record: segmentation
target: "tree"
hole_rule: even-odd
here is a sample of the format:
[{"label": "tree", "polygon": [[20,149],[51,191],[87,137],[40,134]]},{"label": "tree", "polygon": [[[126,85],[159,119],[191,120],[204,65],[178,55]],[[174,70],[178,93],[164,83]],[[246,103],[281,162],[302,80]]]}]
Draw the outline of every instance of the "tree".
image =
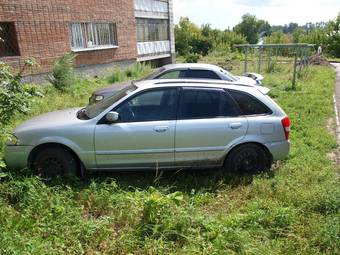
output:
[{"label": "tree", "polygon": [[340,13],[339,13],[336,19],[332,21],[329,22],[326,28],[327,32],[327,40],[326,38],[327,46],[327,51],[332,55],[336,57],[340,57]]},{"label": "tree", "polygon": [[267,37],[265,41],[268,44],[277,44],[290,43],[292,39],[290,36],[291,35],[284,34],[282,31],[272,32],[271,36]]},{"label": "tree", "polygon": [[298,24],[296,23],[291,22],[287,25],[284,25],[283,30],[283,32],[287,34],[288,33],[292,33],[297,27],[298,29]]},{"label": "tree", "polygon": [[192,51],[192,47],[191,45],[193,36],[194,37],[199,37],[200,33],[200,28],[190,21],[188,17],[181,17],[178,25],[175,26],[176,49],[180,55],[185,55]]},{"label": "tree", "polygon": [[176,48],[179,54],[183,56],[189,54],[194,53],[202,55],[207,55],[212,47],[213,38],[208,37],[212,31],[209,25],[205,25],[204,32],[208,36],[203,36],[202,29],[197,26],[193,23],[186,17],[181,17],[179,24],[175,26]]},{"label": "tree", "polygon": [[242,16],[242,21],[234,27],[234,31],[241,34],[245,36],[248,42],[249,43],[253,44],[258,42],[259,36],[258,38],[259,28],[257,22],[257,20],[255,16],[248,14],[246,14]]},{"label": "tree", "polygon": [[293,40],[294,43],[298,43],[302,41],[301,40],[304,34],[304,30],[302,28],[298,27],[297,27],[293,30],[292,34]]},{"label": "tree", "polygon": [[266,21],[257,19],[256,16],[250,14],[246,14],[242,16],[242,21],[234,27],[234,31],[241,34],[245,36],[248,42],[249,43],[253,44],[258,43],[259,39],[259,33],[261,32],[265,32],[269,34],[271,29],[270,24]]}]

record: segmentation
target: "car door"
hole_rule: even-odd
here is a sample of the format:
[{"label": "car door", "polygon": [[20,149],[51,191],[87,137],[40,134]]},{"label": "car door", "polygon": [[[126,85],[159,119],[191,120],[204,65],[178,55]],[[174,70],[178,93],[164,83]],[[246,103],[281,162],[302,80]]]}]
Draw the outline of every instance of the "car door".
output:
[{"label": "car door", "polygon": [[206,166],[211,166],[220,164],[226,150],[235,143],[243,139],[247,131],[248,125],[247,119],[243,116],[239,116],[240,111],[234,101],[226,91],[222,89],[206,88],[198,88],[188,87],[182,89],[179,113],[176,127],[175,148],[175,164],[178,166],[191,166],[195,165]]},{"label": "car door", "polygon": [[174,162],[174,147],[175,127],[177,110],[178,88],[159,88],[157,89],[149,89],[132,96],[116,107],[112,110],[119,113],[120,120],[116,123],[110,124],[99,122],[95,131],[95,148],[97,167],[101,169],[152,168],[173,166]]}]

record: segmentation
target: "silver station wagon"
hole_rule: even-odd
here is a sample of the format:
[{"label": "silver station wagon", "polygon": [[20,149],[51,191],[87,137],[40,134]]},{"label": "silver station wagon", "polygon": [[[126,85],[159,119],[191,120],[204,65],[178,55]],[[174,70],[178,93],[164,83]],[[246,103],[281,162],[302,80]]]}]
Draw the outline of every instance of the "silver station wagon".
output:
[{"label": "silver station wagon", "polygon": [[[255,73],[246,73],[241,76],[236,76],[232,74],[226,70],[218,66],[209,64],[193,63],[183,63],[179,64],[169,64],[157,69],[153,72],[141,80],[168,79],[192,79],[224,81],[224,83],[238,83],[248,85],[261,85],[261,83],[264,78],[262,75]],[[90,103],[96,103],[116,93],[119,88],[126,85],[126,82],[121,84],[114,84],[108,87],[98,89],[91,95],[90,99]]]},{"label": "silver station wagon", "polygon": [[138,82],[124,88],[112,96],[96,104],[90,105],[82,109],[72,109],[54,112],[35,117],[16,128],[5,150],[5,159],[9,168],[31,168],[43,178],[50,178],[58,175],[83,174],[85,170],[91,171],[141,169],[173,169],[223,167],[226,171],[247,172],[261,171],[270,167],[273,161],[284,159],[288,154],[290,145],[289,141],[290,121],[282,109],[266,94],[269,89],[259,86],[223,84],[222,82],[190,80],[151,80]]}]

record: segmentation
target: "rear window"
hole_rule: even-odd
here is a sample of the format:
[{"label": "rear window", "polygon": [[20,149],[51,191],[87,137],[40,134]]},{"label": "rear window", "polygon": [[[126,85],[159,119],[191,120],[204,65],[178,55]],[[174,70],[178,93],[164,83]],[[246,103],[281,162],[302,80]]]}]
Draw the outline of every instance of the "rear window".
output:
[{"label": "rear window", "polygon": [[183,78],[203,79],[216,79],[220,80],[221,79],[215,72],[207,70],[192,70],[188,69],[190,70],[186,70],[183,76]]},{"label": "rear window", "polygon": [[233,98],[236,102],[240,108],[242,114],[245,115],[255,115],[272,114],[272,111],[263,103],[257,99],[253,96],[244,92],[229,90],[229,93]]},{"label": "rear window", "polygon": [[185,88],[182,93],[182,98],[180,116],[181,119],[198,119],[211,118],[232,116],[236,116],[239,114],[239,110],[233,100],[224,90],[214,89],[205,89],[189,88]]}]

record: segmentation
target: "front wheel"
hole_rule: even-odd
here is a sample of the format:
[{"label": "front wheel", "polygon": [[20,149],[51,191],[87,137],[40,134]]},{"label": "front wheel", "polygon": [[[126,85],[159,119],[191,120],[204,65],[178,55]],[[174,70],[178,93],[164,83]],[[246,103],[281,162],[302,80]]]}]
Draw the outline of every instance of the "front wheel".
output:
[{"label": "front wheel", "polygon": [[254,173],[263,171],[268,170],[271,166],[271,158],[267,154],[265,150],[261,146],[254,144],[245,144],[238,147],[231,151],[226,160],[224,166],[225,169],[231,172],[240,173]]},{"label": "front wheel", "polygon": [[51,147],[43,150],[39,152],[35,159],[33,164],[33,168],[36,174],[45,180],[50,180],[58,176],[64,177],[67,176],[76,176],[78,172],[78,167],[79,169],[78,163],[74,156],[71,153],[64,149],[59,147]]}]

